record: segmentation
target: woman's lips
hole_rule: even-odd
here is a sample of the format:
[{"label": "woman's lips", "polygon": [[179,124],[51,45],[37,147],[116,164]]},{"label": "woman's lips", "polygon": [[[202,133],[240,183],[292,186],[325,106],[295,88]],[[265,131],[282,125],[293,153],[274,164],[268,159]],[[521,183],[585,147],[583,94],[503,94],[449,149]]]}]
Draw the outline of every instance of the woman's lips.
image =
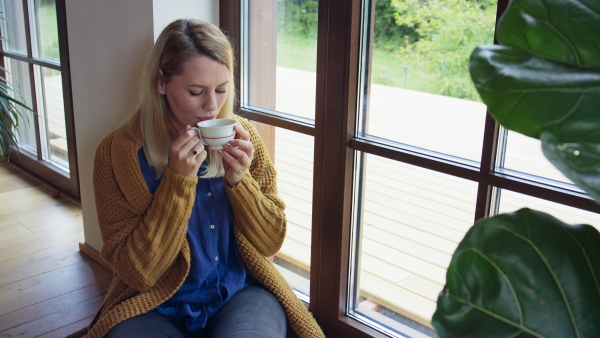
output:
[{"label": "woman's lips", "polygon": [[208,117],[203,117],[199,118],[199,120],[200,122],[213,119],[216,117],[213,116],[206,116]]}]

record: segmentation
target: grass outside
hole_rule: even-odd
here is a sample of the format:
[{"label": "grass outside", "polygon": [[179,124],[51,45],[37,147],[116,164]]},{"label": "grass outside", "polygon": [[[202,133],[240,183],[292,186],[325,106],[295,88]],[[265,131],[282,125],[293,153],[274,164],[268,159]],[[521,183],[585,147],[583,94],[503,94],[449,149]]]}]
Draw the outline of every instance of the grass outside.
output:
[{"label": "grass outside", "polygon": [[48,59],[59,62],[60,58],[58,36],[56,9],[55,3],[45,2],[41,3],[37,3],[38,18],[40,46],[40,52],[42,57]]},{"label": "grass outside", "polygon": [[[372,83],[436,94],[445,95],[443,88],[449,82],[459,83],[465,94],[460,97],[480,101],[479,95],[474,95],[476,91],[467,73],[463,74],[440,74],[431,72],[426,62],[412,59],[410,55],[401,57],[394,55],[394,53],[382,48],[374,47],[373,54],[371,77]],[[316,72],[317,40],[313,38],[286,36],[279,34],[277,45],[277,65],[279,66],[302,70]]]}]

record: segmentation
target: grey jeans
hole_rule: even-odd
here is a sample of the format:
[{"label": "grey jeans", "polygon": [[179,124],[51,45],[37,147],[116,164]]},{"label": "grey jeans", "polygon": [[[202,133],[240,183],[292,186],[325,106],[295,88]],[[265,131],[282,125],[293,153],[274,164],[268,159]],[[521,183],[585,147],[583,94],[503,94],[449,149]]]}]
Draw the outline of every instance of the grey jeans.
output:
[{"label": "grey jeans", "polygon": [[206,337],[266,337],[281,338],[286,336],[287,322],[283,309],[277,299],[268,291],[264,287],[256,285],[250,285],[241,290],[232,297],[214,316],[210,318],[202,335],[196,335],[186,332],[182,320],[174,319],[157,313],[153,311],[126,320],[118,324],[108,333],[107,338],[135,337],[162,338],[168,337],[173,338]]}]

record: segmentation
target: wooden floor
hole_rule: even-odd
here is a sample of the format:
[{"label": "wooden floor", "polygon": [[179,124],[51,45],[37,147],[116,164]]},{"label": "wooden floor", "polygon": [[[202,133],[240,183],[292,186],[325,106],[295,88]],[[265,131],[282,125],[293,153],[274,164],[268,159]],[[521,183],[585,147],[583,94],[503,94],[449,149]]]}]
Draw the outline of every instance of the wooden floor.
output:
[{"label": "wooden floor", "polygon": [[0,337],[62,337],[88,325],[101,303],[109,285],[112,275],[109,271],[79,252],[79,243],[83,241],[83,230],[80,206],[65,197],[54,197],[55,192],[19,171],[5,161],[0,166]]}]

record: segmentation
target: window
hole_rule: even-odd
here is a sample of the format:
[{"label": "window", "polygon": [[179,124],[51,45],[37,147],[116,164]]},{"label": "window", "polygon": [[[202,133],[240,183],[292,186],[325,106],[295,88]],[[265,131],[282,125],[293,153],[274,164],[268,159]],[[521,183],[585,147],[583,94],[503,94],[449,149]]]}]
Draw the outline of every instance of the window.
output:
[{"label": "window", "polygon": [[445,272],[455,248],[476,219],[528,205],[551,213],[569,223],[598,220],[599,207],[540,158],[539,144],[500,129],[487,114],[468,76],[467,60],[476,44],[492,44],[497,17],[507,6],[508,0],[426,2],[418,0],[315,0],[243,1],[221,2],[221,25],[239,47],[240,114],[259,124],[263,138],[272,148],[281,196],[287,204],[288,232],[282,251],[272,259],[316,316],[328,336],[435,336],[430,321],[445,280]]},{"label": "window", "polygon": [[24,0],[12,1],[2,0],[0,9],[7,19],[2,21],[1,31],[8,40],[2,43],[3,66],[8,72],[7,77],[19,90],[27,105],[33,109],[34,113],[21,109],[24,118],[19,125],[19,143],[20,157],[15,153],[11,153],[11,160],[56,188],[75,198],[79,199],[79,189],[74,137],[68,56],[64,0]]}]

